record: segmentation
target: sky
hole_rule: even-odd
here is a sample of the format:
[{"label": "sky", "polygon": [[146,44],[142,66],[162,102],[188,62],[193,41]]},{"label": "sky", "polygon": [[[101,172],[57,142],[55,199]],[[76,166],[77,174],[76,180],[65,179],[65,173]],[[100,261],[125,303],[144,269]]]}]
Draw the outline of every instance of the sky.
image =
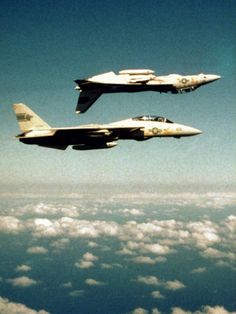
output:
[{"label": "sky", "polygon": [[[183,1],[103,1],[37,1],[3,1],[1,3],[0,21],[1,25],[1,74],[0,96],[1,110],[1,150],[0,161],[1,183],[5,185],[63,184],[81,185],[86,184],[139,184],[183,186],[221,186],[230,190],[235,181],[235,112],[236,36],[235,1]],[[78,152],[68,148],[65,152],[24,145],[13,138],[19,131],[11,105],[22,101],[29,106],[52,126],[70,126],[91,123],[106,123],[146,114],[151,114],[165,116],[171,120],[201,129],[204,133],[193,138],[173,139],[153,139],[146,142],[120,141],[118,147],[108,150]],[[108,71],[116,72],[127,68],[149,68],[161,75],[173,73],[186,74],[196,74],[201,73],[222,75],[222,79],[199,89],[195,92],[182,95],[166,95],[153,92],[128,94],[107,94],[100,97],[87,113],[79,115],[74,114],[78,96],[73,80],[88,77]]]},{"label": "sky", "polygon": [[[236,86],[236,2],[231,0],[202,0],[182,1],[136,0],[64,1],[34,0],[28,1],[2,0],[0,10],[0,129],[0,314],[236,314],[236,266],[236,211],[236,189],[235,139],[236,125]],[[198,136],[180,139],[154,139],[142,142],[120,141],[118,146],[108,150],[76,151],[69,149],[61,151],[22,144],[13,137],[20,133],[11,104],[20,102],[27,104],[50,125],[57,127],[94,123],[107,123],[145,114],[165,116],[173,121],[200,129],[204,132]],[[75,115],[75,109],[79,94],[75,89],[74,79],[84,78],[110,71],[116,72],[129,68],[148,68],[161,75],[176,73],[186,75],[203,73],[221,75],[221,79],[187,94],[169,95],[152,92],[102,95],[85,114]]]}]

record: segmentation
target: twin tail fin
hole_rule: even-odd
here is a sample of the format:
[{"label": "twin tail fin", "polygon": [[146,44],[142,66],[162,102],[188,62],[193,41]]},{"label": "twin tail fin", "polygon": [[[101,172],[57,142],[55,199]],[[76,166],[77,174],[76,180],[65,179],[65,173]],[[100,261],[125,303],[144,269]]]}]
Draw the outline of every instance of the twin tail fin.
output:
[{"label": "twin tail fin", "polygon": [[42,119],[28,107],[24,104],[20,103],[13,105],[13,109],[16,115],[16,117],[18,121],[19,127],[23,133],[33,130],[44,129],[50,129],[51,127]]}]

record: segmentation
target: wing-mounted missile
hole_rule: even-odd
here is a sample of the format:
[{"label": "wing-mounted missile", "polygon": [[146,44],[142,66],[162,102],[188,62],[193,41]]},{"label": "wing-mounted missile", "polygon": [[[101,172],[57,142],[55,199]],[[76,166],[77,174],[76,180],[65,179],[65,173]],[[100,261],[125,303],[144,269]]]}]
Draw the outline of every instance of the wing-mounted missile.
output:
[{"label": "wing-mounted missile", "polygon": [[114,141],[110,142],[99,143],[87,144],[81,144],[72,146],[72,149],[77,150],[88,150],[101,149],[105,149],[112,148],[118,145],[118,143]]}]

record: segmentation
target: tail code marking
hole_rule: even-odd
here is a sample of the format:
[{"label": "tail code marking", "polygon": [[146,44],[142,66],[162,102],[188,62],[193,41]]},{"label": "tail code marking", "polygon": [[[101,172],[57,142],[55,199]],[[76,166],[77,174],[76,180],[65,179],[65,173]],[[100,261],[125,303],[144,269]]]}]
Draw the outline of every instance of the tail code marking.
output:
[{"label": "tail code marking", "polygon": [[19,122],[30,121],[33,117],[32,115],[25,113],[20,113],[16,114],[17,119]]}]

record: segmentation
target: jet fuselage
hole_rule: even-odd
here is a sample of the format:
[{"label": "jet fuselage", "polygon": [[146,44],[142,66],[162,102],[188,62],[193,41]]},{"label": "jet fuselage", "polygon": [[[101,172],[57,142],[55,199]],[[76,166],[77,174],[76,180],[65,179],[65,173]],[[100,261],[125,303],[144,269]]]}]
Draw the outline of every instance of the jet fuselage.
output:
[{"label": "jet fuselage", "polygon": [[154,71],[145,69],[141,70],[125,70],[121,71],[117,74],[110,72],[94,76],[90,78],[82,80],[76,80],[77,85],[76,88],[81,92],[78,101],[76,111],[78,113],[87,111],[90,106],[104,93],[136,92],[153,91],[164,93],[170,93],[175,94],[193,91],[203,85],[208,84],[220,78],[220,76],[211,74],[188,75],[184,76],[177,74],[172,74],[164,76],[155,76]]},{"label": "jet fuselage", "polygon": [[157,116],[151,116],[147,115],[107,124],[92,124],[73,127],[57,128],[52,128],[24,104],[15,104],[14,109],[20,127],[23,133],[17,136],[20,141],[26,144],[34,144],[51,148],[66,149],[68,145],[72,145],[74,149],[79,150],[103,148],[110,148],[116,146],[119,139],[126,140],[133,140],[142,141],[150,139],[154,137],[173,137],[177,138],[196,135],[201,133],[200,130],[180,124],[175,123],[163,117]]}]

